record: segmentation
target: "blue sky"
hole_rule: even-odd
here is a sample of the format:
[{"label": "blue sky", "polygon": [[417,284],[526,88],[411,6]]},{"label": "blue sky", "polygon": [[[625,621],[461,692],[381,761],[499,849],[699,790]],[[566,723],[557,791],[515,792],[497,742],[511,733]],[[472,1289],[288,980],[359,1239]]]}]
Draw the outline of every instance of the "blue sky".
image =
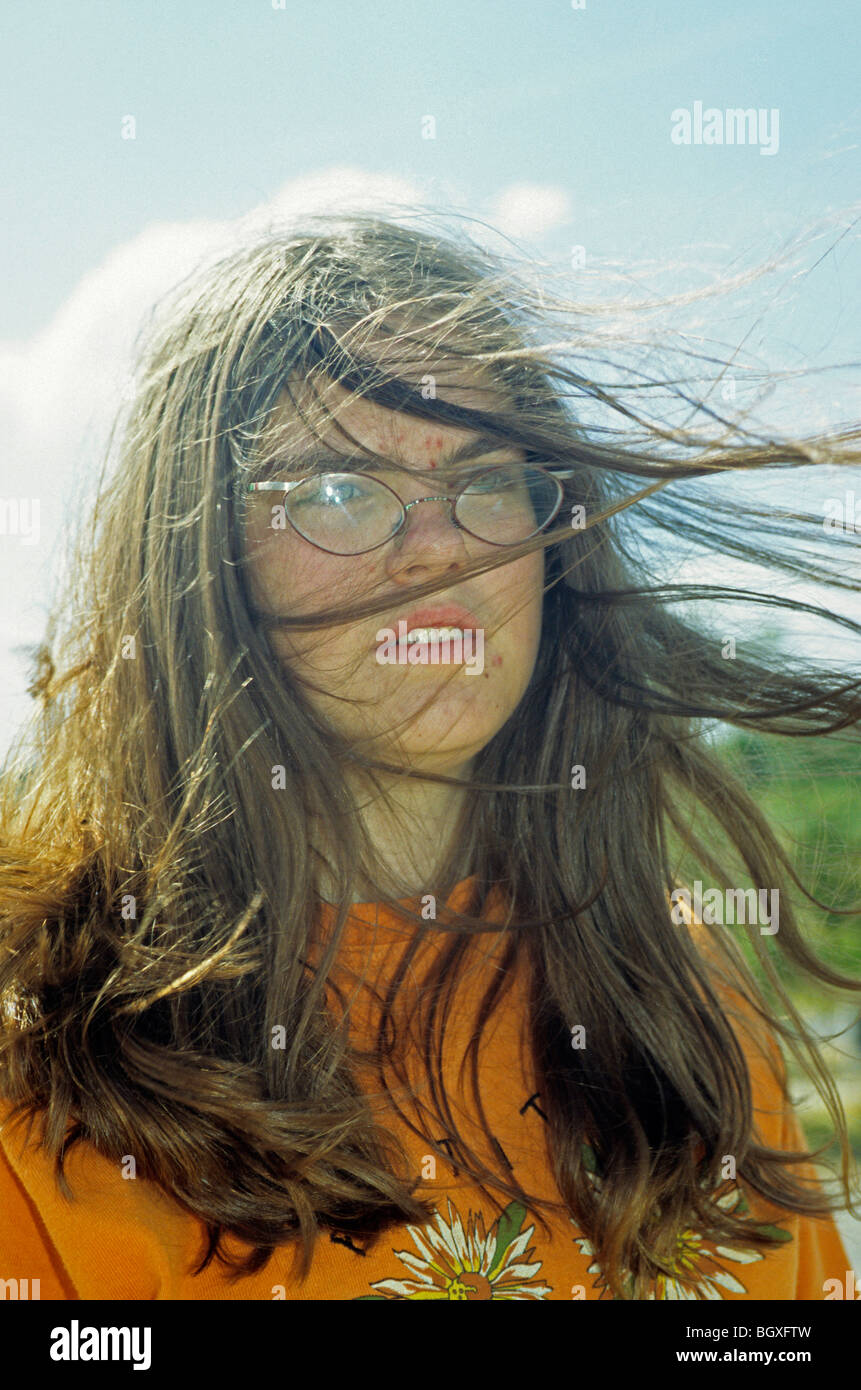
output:
[{"label": "blue sky", "polygon": [[[335,164],[401,176],[480,205],[490,203],[502,184],[524,181],[564,188],[571,195],[573,239],[612,257],[668,256],[697,242],[725,246],[735,254],[772,248],[801,221],[859,196],[857,46],[861,27],[856,4],[835,0],[826,7],[744,0],[708,6],[673,1],[591,0],[579,11],[564,0],[364,0],[287,0],[283,10],[264,0],[186,0],[176,6],[115,0],[36,6],[20,2],[7,8],[4,44],[4,181],[11,194],[3,228],[14,273],[4,312],[4,336],[17,337],[41,327],[86,271],[153,219],[233,218],[270,196],[288,180]],[[766,158],[755,148],[678,147],[669,142],[670,112],[700,99],[705,106],[780,109],[780,150]],[[427,113],[437,118],[436,140],[421,140],[420,119]],[[131,113],[137,122],[135,141],[120,138],[120,119]]]},{"label": "blue sky", "polygon": [[[0,533],[0,750],[23,712],[24,665],[15,651],[41,634],[61,537],[78,519],[129,371],[134,332],[156,298],[224,241],[319,204],[376,206],[417,200],[481,218],[554,267],[567,268],[574,244],[586,248],[582,289],[603,296],[613,271],[645,291],[676,289],[758,264],[813,227],[801,268],[825,256],[814,274],[760,287],[758,307],[774,300],[766,322],[742,304],[705,306],[714,337],[745,343],[761,362],[795,368],[858,360],[859,225],[838,240],[861,210],[857,6],[837,0],[826,8],[746,0],[693,8],[682,1],[589,0],[578,10],[567,0],[303,0],[186,0],[173,6],[139,0],[75,0],[47,7],[17,1],[4,18],[3,151],[5,206],[0,230],[8,269],[0,328],[0,498],[40,499],[39,542]],[[671,113],[698,103],[721,111],[738,107],[779,113],[779,141],[774,156],[755,145],[673,144]],[[859,415],[858,370],[790,392],[780,407],[811,427]],[[435,139],[421,138],[427,116],[435,121]]]}]

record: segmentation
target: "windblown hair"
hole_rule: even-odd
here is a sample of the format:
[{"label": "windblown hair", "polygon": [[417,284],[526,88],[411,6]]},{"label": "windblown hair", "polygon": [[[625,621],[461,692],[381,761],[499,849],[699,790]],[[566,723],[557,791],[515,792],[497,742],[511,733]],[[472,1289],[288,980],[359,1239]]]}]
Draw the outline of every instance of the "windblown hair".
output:
[{"label": "windblown hair", "polygon": [[[564,1206],[592,1239],[613,1295],[637,1298],[671,1262],[679,1228],[766,1245],[773,1239],[716,1204],[723,1154],[736,1156],[738,1179],[779,1206],[808,1215],[833,1209],[836,1199],[789,1174],[787,1157],[754,1142],[750,1077],[727,1004],[729,990],[790,1047],[820,1089],[841,1141],[843,1195],[851,1207],[849,1150],[841,1104],[820,1052],[780,981],[785,961],[829,987],[861,989],[812,953],[790,905],[792,885],[813,901],[768,822],[709,740],[709,720],[771,734],[807,738],[853,728],[861,713],[858,675],[745,650],[727,661],[707,620],[686,616],[714,599],[805,610],[790,596],[670,581],[675,535],[782,574],[858,591],[844,552],[828,561],[819,518],[715,488],[752,469],[785,481],[790,468],[858,465],[860,430],[778,440],[710,405],[705,424],[655,422],[648,412],[657,377],[623,386],[585,371],[598,312],[554,298],[467,238],[360,216],[267,236],[185,281],[149,331],[114,473],[106,481],[42,651],[32,689],[42,712],[5,774],[0,837],[1,1089],[18,1113],[40,1116],[61,1187],[69,1145],[85,1139],[115,1161],[133,1152],[139,1173],[204,1222],[210,1239],[199,1269],[218,1257],[235,1278],[262,1268],[276,1245],[294,1244],[305,1277],[321,1229],[374,1236],[398,1223],[430,1219],[403,1151],[372,1117],[326,985],[357,886],[381,882],[356,806],[358,780],[386,798],[388,762],[325,724],[296,676],[274,659],[268,623],[252,601],[241,531],[244,486],[273,465],[272,415],[283,392],[324,379],[410,417],[477,430],[571,472],[558,522],[538,538],[464,567],[457,582],[539,548],[545,551],[544,621],[534,673],[517,710],[478,755],[451,850],[428,891],[444,902],[457,882],[476,875],[470,909],[414,933],[395,974],[403,982],[423,931],[451,934],[424,984],[444,1006],[426,1021],[421,1060],[443,1105],[432,1025],[444,1030],[449,984],[465,970],[476,935],[507,933],[504,965],[482,1003],[486,1023],[517,969],[530,971],[529,1035],[551,1161]],[[670,918],[680,847],[721,880],[781,891],[780,934],[766,941],[749,929],[773,1002],[728,931],[703,926],[708,952]],[[499,390],[500,407],[479,412],[421,386],[443,363],[479,373]],[[550,1209],[470,1151],[450,1110],[439,1118],[455,1139],[460,1165],[483,1187]],[[321,900],[320,847],[337,890],[334,935],[314,965],[310,958]],[[391,595],[294,619],[298,631],[391,610]],[[377,1055],[400,1067],[392,997],[386,996]],[[494,884],[512,905],[504,926],[486,912]],[[588,1135],[603,1175],[599,1192],[589,1180],[582,1144]],[[228,1260],[221,1243],[228,1231],[253,1247],[247,1258]],[[685,385],[663,382],[666,399],[697,407]],[[828,609],[806,609],[857,633],[861,628]],[[449,574],[415,589],[417,598],[452,585]],[[572,1019],[585,1026],[588,1048],[571,1048]],[[587,786],[572,790],[571,764],[587,769]],[[286,1049],[269,1046],[274,1026],[286,1027]],[[600,407],[608,422],[589,427],[582,415]],[[285,768],[286,787],[273,788],[274,766]]]}]

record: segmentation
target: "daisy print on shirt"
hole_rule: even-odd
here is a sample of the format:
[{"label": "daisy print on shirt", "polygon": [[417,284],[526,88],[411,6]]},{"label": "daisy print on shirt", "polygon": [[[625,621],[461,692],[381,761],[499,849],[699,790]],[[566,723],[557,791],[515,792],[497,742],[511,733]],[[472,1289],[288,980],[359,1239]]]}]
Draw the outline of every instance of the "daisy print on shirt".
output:
[{"label": "daisy print on shirt", "polygon": [[[375,1291],[353,1301],[393,1300],[472,1301],[542,1299],[551,1296],[555,1289],[541,1278],[542,1264],[530,1242],[536,1226],[523,1227],[529,1213],[523,1203],[511,1202],[489,1229],[482,1214],[469,1210],[464,1219],[449,1197],[447,1220],[437,1211],[432,1224],[406,1227],[416,1250],[392,1250],[407,1269],[399,1275],[370,1284]],[[692,1228],[680,1232],[674,1263],[677,1276],[698,1277],[693,1289],[672,1275],[658,1274],[646,1300],[718,1300],[724,1297],[722,1290],[743,1296],[749,1292],[739,1275],[744,1266],[764,1260],[762,1250],[711,1244]],[[580,1254],[590,1260],[586,1273],[596,1276],[591,1285],[598,1298],[612,1297],[590,1241],[579,1235],[573,1239]],[[715,1200],[724,1210],[743,1216],[750,1206],[738,1186]],[[596,1156],[589,1145],[583,1145],[584,1159],[594,1185],[600,1187]],[[756,1228],[786,1242],[793,1237],[777,1226],[759,1222]],[[632,1275],[626,1275],[626,1285],[633,1285]]]}]

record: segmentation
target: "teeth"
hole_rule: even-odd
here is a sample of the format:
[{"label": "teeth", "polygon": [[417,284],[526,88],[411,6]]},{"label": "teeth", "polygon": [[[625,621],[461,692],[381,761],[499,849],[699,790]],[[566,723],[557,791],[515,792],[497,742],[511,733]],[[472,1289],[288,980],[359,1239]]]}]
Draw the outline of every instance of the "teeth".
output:
[{"label": "teeth", "polygon": [[462,628],[453,627],[413,628],[407,634],[407,643],[451,640],[465,636]]}]

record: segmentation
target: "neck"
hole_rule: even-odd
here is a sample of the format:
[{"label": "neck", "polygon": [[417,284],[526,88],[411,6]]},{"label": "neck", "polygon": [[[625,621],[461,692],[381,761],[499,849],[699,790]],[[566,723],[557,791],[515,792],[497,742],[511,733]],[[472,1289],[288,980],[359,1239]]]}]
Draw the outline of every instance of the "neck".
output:
[{"label": "neck", "polygon": [[[353,902],[374,901],[381,894],[395,898],[415,897],[438,889],[439,877],[450,855],[466,791],[457,787],[415,780],[407,777],[381,780],[381,793],[349,774],[348,784],[356,799],[357,811],[377,862],[376,883],[362,873],[353,894]],[[445,769],[445,775],[460,779],[468,777],[472,764],[468,763],[456,769]],[[323,897],[328,898],[334,885],[328,874],[324,880]]]}]

